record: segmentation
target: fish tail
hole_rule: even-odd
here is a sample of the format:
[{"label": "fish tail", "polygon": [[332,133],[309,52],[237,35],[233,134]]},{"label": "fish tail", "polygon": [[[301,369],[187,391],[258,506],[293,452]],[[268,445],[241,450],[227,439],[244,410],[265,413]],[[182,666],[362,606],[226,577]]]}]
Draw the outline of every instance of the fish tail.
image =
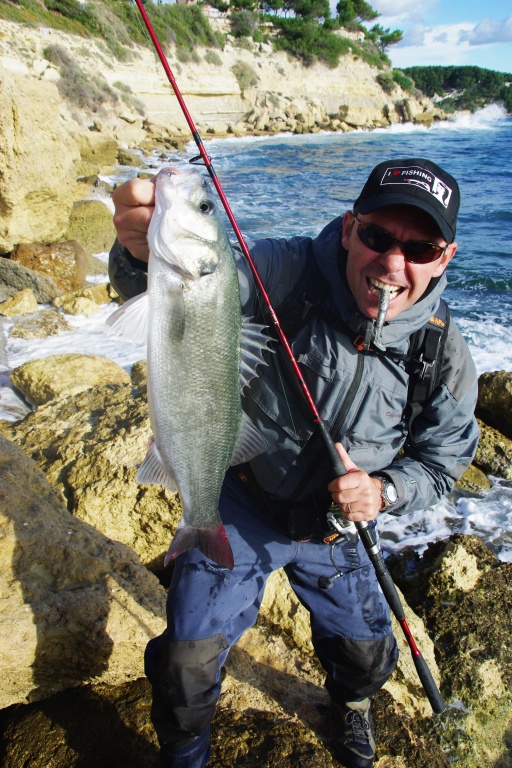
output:
[{"label": "fish tail", "polygon": [[230,570],[234,568],[234,560],[232,550],[223,524],[219,522],[218,524],[207,528],[197,528],[187,525],[179,526],[167,552],[164,562],[165,567],[176,556],[197,547],[202,553],[217,564]]}]

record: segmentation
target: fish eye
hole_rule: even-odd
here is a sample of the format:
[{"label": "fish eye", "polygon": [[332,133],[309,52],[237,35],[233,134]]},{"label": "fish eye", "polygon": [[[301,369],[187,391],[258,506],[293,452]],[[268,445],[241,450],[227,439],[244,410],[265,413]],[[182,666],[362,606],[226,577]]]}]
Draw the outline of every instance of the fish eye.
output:
[{"label": "fish eye", "polygon": [[215,207],[213,202],[205,199],[199,203],[199,210],[203,213],[207,215],[211,215],[214,211]]}]

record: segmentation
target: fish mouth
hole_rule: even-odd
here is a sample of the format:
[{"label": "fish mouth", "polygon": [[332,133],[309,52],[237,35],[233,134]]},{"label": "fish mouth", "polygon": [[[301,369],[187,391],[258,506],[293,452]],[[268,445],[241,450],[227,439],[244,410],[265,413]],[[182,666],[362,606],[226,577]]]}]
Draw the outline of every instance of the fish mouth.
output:
[{"label": "fish mouth", "polygon": [[403,286],[395,285],[383,282],[375,278],[367,277],[367,282],[370,292],[378,298],[379,298],[383,290],[384,291],[388,292],[390,297],[390,301],[392,300],[404,290],[405,290]]}]

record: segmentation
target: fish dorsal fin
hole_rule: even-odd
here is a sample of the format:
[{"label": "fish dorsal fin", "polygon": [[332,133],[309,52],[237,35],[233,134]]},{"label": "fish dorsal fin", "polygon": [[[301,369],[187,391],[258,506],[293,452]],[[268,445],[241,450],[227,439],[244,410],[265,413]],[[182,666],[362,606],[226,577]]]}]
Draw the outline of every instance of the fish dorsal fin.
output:
[{"label": "fish dorsal fin", "polygon": [[149,325],[148,318],[149,303],[147,292],[131,298],[127,301],[106,320],[106,324],[110,329],[109,333],[125,340],[138,344],[147,342]]},{"label": "fish dorsal fin", "polygon": [[155,484],[164,486],[174,493],[178,490],[176,482],[164,466],[154,438],[151,438],[146,456],[139,468],[136,477],[136,482],[143,484]]},{"label": "fish dorsal fin", "polygon": [[242,391],[251,381],[257,374],[256,368],[260,365],[268,365],[263,356],[264,351],[273,351],[268,344],[273,340],[262,332],[267,327],[257,323],[253,323],[249,317],[242,317],[242,323],[240,349],[241,353],[240,368],[240,382]]},{"label": "fish dorsal fin", "polygon": [[238,440],[231,463],[232,466],[249,461],[256,456],[264,452],[267,447],[266,440],[247,415],[243,411]]}]

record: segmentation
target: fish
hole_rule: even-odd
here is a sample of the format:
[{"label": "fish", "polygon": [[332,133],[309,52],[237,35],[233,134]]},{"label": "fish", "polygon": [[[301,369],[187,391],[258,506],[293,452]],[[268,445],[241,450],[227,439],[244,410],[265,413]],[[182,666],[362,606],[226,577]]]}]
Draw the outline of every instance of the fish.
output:
[{"label": "fish", "polygon": [[373,343],[373,346],[382,351],[386,351],[386,347],[382,343],[382,331],[390,301],[391,293],[389,288],[381,288],[380,293],[378,307],[378,315],[375,327]]},{"label": "fish", "polygon": [[147,336],[148,400],[152,436],[147,455],[137,472],[137,483],[159,484],[180,494],[182,515],[164,563],[195,547],[220,566],[231,570],[234,566],[233,553],[219,514],[219,498],[225,474],[229,466],[247,461],[266,450],[266,441],[242,409],[241,391],[257,374],[258,365],[266,364],[264,353],[271,340],[264,332],[264,327],[242,316],[236,261],[210,180],[195,170],[182,171],[167,167],[157,174],[155,184],[155,206],[148,233],[149,257],[147,292],[127,302],[107,320],[117,334],[138,341]]}]

